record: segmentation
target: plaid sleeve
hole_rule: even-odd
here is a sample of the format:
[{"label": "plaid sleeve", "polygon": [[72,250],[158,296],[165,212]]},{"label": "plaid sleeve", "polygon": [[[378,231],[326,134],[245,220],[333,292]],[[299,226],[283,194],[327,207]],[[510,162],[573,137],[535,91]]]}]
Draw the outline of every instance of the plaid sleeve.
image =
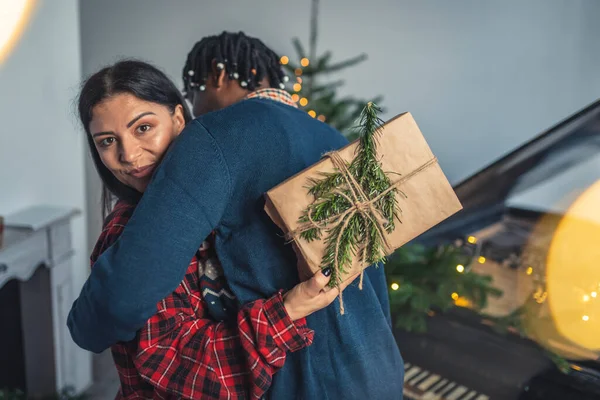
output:
[{"label": "plaid sleeve", "polygon": [[240,340],[251,376],[252,384],[251,398],[259,399],[267,391],[271,384],[273,375],[284,365],[287,351],[293,352],[309,346],[312,342],[315,332],[309,329],[304,318],[292,322],[284,306],[281,292],[266,300],[258,300],[245,306],[238,316],[238,324],[240,335]]},{"label": "plaid sleeve", "polygon": [[[207,309],[204,300],[199,301],[195,310],[193,304],[184,305],[188,300],[175,294],[165,299],[159,306],[159,312],[149,320],[147,326],[140,333],[138,353],[135,360],[135,364],[140,374],[154,386],[185,399],[201,398],[206,399],[233,399],[260,398],[270,387],[273,374],[284,365],[287,351],[294,351],[312,344],[313,332],[307,328],[305,321],[292,322],[284,309],[280,293],[267,300],[258,300],[243,307],[238,313],[238,322],[217,322],[207,317]],[[190,286],[193,272],[188,272],[185,282]]]}]

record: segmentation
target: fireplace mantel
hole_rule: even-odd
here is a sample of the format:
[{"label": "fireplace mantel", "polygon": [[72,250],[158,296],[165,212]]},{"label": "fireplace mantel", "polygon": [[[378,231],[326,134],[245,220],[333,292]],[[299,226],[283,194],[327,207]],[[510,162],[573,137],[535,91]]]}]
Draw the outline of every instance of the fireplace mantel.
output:
[{"label": "fireplace mantel", "polygon": [[72,258],[74,254],[71,237],[71,219],[79,214],[77,210],[66,208],[39,206],[29,208],[6,217],[3,245],[0,249],[0,290],[10,281],[16,280],[18,284],[18,297],[15,302],[20,305],[21,338],[24,361],[25,389],[28,396],[50,395],[70,387],[78,394],[91,385],[91,355],[78,348],[72,341],[66,325],[66,319],[74,298]]}]

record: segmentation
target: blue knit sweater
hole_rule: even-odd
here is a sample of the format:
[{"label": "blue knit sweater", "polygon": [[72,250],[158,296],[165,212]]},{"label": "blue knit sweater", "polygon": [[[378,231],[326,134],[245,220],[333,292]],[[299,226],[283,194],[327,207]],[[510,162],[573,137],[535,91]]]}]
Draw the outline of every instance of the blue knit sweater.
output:
[{"label": "blue knit sweater", "polygon": [[[324,152],[340,148],[347,143],[342,135],[327,125],[292,107],[268,99],[250,99],[197,119],[186,127],[170,148],[120,238],[97,261],[69,315],[68,325],[75,343],[86,349],[99,353],[116,342],[134,339],[136,332],[156,311],[156,303],[173,291],[182,280],[190,259],[211,231],[216,230],[216,246],[228,284],[241,304],[260,298],[268,298],[280,289],[289,290],[298,283],[295,255],[291,247],[285,245],[280,232],[264,211],[264,193],[286,179],[318,161]],[[383,268],[372,267],[366,270],[362,292],[353,284],[344,293],[346,315],[340,315],[338,306],[334,304],[308,317],[308,326],[316,332],[312,346],[289,355],[284,366],[275,376],[268,397],[276,399],[402,399],[403,363],[392,333],[386,283]]]}]

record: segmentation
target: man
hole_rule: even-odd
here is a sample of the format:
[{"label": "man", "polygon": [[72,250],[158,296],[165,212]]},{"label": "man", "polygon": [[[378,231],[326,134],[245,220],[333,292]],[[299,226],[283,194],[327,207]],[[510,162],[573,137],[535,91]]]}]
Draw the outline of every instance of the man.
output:
[{"label": "man", "polygon": [[[216,231],[216,247],[228,283],[240,304],[270,296],[280,290],[288,290],[298,284],[295,255],[264,211],[263,193],[319,160],[322,154],[344,146],[347,142],[339,132],[294,107],[288,94],[281,89],[285,78],[277,55],[257,39],[225,32],[219,36],[208,37],[197,43],[190,53],[184,71],[184,82],[198,118],[186,127],[172,145],[119,239],[97,261],[70,313],[68,323],[74,340],[82,347],[95,352],[102,351],[118,341],[129,341],[156,311],[156,303],[179,285],[192,256],[210,232]],[[289,355],[284,366],[274,377],[269,396],[276,399],[352,399],[357,398],[402,399],[403,364],[392,333],[386,284],[383,268],[369,268],[365,273],[362,292],[352,285],[344,293],[346,315],[340,315],[337,307],[328,307],[307,317],[308,326],[316,332],[312,346]]]}]

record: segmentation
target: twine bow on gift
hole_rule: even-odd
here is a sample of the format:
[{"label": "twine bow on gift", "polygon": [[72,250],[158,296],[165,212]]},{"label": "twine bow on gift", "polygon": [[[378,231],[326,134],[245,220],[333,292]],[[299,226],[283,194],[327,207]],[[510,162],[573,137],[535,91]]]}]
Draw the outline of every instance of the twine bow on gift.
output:
[{"label": "twine bow on gift", "polygon": [[[349,207],[339,214],[317,221],[313,218],[316,207],[324,200],[318,198],[308,206],[306,214],[307,222],[301,224],[294,230],[285,234],[288,241],[296,240],[299,235],[311,229],[328,229],[330,233],[338,227],[340,228],[335,239],[334,264],[336,282],[332,285],[339,289],[342,282],[342,274],[339,257],[341,240],[353,216],[359,214],[365,222],[370,221],[377,231],[377,235],[383,246],[383,253],[381,259],[390,254],[395,250],[388,240],[388,232],[386,232],[388,225],[393,222],[393,215],[389,218],[385,217],[381,210],[376,206],[379,201],[415,175],[437,162],[436,158],[434,157],[419,167],[392,184],[371,199],[349,169],[347,164],[336,150],[322,156],[331,160],[335,168],[341,175],[345,184],[344,186],[335,188],[330,194],[341,196],[349,203]],[[359,289],[362,290],[363,284],[364,270],[369,264],[367,247],[370,243],[360,243],[359,248],[359,254],[362,253]],[[341,289],[339,295],[341,314],[345,314]]]}]

